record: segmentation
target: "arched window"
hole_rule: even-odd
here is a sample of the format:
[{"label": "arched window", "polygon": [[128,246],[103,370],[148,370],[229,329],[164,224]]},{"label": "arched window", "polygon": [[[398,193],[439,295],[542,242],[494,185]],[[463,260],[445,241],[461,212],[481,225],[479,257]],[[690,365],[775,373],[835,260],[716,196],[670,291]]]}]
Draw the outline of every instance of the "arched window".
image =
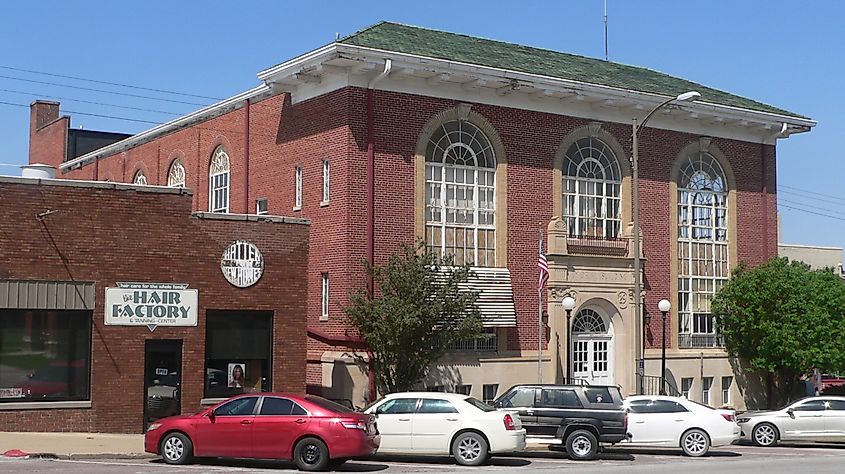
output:
[{"label": "arched window", "polygon": [[147,185],[147,180],[145,175],[142,170],[138,170],[135,174],[133,178],[133,184],[138,185]]},{"label": "arched window", "polygon": [[478,127],[467,121],[458,120],[445,123],[437,128],[429,140],[426,151],[426,178],[425,199],[426,241],[429,247],[443,255],[454,255],[456,264],[466,264],[484,267],[495,267],[495,183],[496,161],[492,147],[487,137]]},{"label": "arched window", "polygon": [[168,186],[171,187],[181,188],[185,187],[186,175],[185,169],[183,163],[178,159],[174,160],[170,167],[168,175]]},{"label": "arched window", "polygon": [[606,334],[608,331],[604,319],[594,310],[585,308],[579,311],[574,320],[572,327],[572,334]]},{"label": "arched window", "polygon": [[710,153],[696,152],[684,158],[678,179],[678,256],[679,346],[689,348],[718,347],[722,344],[716,332],[715,322],[710,309],[710,300],[728,279],[729,275],[727,198],[728,194],[725,175],[717,160]]},{"label": "arched window", "polygon": [[221,213],[229,213],[229,207],[230,166],[228,155],[224,148],[221,146],[214,151],[209,172],[209,208],[210,212]]},{"label": "arched window", "polygon": [[589,137],[580,139],[571,145],[565,154],[562,171],[563,179],[563,217],[567,224],[569,234],[576,236],[605,237],[618,237],[621,229],[621,173],[617,158],[609,146],[596,138]]}]

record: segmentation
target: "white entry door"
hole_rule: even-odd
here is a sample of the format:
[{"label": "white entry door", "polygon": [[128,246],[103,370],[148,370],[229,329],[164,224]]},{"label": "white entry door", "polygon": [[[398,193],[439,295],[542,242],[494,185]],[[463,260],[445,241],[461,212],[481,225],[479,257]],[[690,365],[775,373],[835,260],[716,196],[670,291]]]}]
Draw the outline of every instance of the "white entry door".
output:
[{"label": "white entry door", "polygon": [[612,362],[613,358],[612,349],[612,336],[604,317],[592,309],[582,309],[574,319],[572,331],[572,370],[573,378],[577,380],[583,380],[590,384],[605,385],[613,384]]}]

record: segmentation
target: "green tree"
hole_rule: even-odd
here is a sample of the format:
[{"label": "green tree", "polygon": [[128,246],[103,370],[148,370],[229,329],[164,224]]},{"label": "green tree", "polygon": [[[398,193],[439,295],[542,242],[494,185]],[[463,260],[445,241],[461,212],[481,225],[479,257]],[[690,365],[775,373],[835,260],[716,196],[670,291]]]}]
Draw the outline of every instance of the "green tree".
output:
[{"label": "green tree", "polygon": [[739,265],[734,271],[730,280],[715,296],[712,302],[712,312],[719,322],[719,327],[729,353],[741,359],[749,370],[773,374],[785,383],[789,397],[800,374],[811,374],[815,368],[823,372],[842,372],[845,368],[845,286],[839,277],[829,270],[811,270],[807,264],[782,258],[775,258],[755,268]]},{"label": "green tree", "polygon": [[[468,266],[456,266],[452,257],[441,258],[420,242],[415,246],[405,245],[388,259],[385,265],[373,267],[365,264],[367,272],[373,276],[376,287],[374,298],[369,299],[366,290],[359,290],[350,296],[350,306],[344,309],[349,320],[370,348],[377,389],[383,394],[410,390],[425,377],[430,366],[443,356],[449,346],[456,341],[480,337],[482,333],[481,315],[474,305],[479,293],[458,288],[467,281],[471,271]],[[364,362],[363,356],[358,356],[359,364]]]}]

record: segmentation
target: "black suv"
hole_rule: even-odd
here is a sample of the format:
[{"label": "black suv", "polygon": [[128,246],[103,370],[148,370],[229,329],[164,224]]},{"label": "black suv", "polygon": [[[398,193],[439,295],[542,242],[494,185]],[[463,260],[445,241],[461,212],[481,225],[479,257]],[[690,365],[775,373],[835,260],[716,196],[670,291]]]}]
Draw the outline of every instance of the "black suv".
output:
[{"label": "black suv", "polygon": [[627,438],[627,414],[622,404],[622,397],[618,387],[614,386],[582,385],[541,385],[517,385],[512,387],[494,402],[496,408],[507,411],[517,411],[528,436],[553,436],[561,440],[570,457],[577,460],[588,460],[594,458],[598,451],[599,443],[615,444]]}]

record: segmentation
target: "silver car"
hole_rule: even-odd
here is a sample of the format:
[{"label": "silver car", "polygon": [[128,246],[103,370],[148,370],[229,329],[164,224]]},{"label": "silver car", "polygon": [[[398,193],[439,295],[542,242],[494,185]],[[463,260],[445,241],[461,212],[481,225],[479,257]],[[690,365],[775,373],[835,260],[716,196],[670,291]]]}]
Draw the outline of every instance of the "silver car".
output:
[{"label": "silver car", "polygon": [[756,412],[748,412],[739,416],[737,421],[742,431],[742,439],[751,441],[760,446],[774,446],[780,441],[807,441],[822,442],[845,441],[845,397],[829,396],[820,396],[801,399],[776,411]]}]

